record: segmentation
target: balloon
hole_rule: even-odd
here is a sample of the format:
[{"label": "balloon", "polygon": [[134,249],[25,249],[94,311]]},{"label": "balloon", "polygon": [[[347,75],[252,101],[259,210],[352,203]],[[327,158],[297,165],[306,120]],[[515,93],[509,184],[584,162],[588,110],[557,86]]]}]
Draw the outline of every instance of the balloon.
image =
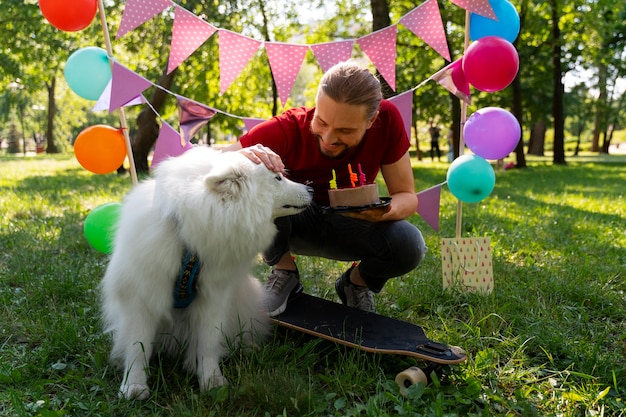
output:
[{"label": "balloon", "polygon": [[521,128],[519,123],[513,114],[503,109],[495,107],[487,107],[479,110],[472,114],[465,123],[463,131],[465,143],[472,152],[486,159],[499,159],[504,158],[516,148],[521,136]]},{"label": "balloon", "polygon": [[79,163],[86,169],[97,174],[104,174],[112,172],[122,165],[126,154],[126,144],[121,130],[105,125],[96,125],[85,129],[77,136],[74,145],[74,149],[75,155]]},{"label": "balloon", "polygon": [[506,0],[499,0],[497,1],[491,0],[490,3],[497,18],[497,20],[492,19],[473,13],[470,14],[470,39],[477,40],[487,36],[497,36],[503,38],[509,42],[513,43],[517,37],[520,29],[520,20],[518,12],[512,4]]},{"label": "balloon", "polygon": [[486,36],[472,43],[467,50],[463,58],[463,70],[466,78],[469,83],[479,90],[487,92],[493,92],[498,91],[508,86],[513,80],[517,74],[519,67],[519,58],[515,47],[508,41],[502,38],[495,36]]},{"label": "balloon", "polygon": [[115,228],[119,219],[122,205],[119,203],[107,203],[97,207],[90,212],[86,218],[84,224],[84,234],[89,244],[95,249],[101,252],[108,254],[112,253]]},{"label": "balloon", "polygon": [[87,47],[75,51],[68,59],[65,66],[64,75],[67,83],[74,93],[85,99],[92,100],[98,100],[112,77],[112,72],[107,53],[104,49],[96,47]]},{"label": "balloon", "polygon": [[448,170],[447,175],[447,185],[453,195],[461,201],[468,203],[475,203],[480,201],[489,195],[493,190],[495,183],[495,174],[493,169],[489,163],[481,157],[476,155],[462,155],[453,161]]},{"label": "balloon", "polygon": [[49,23],[58,29],[65,31],[79,31],[89,26],[93,20],[96,14],[98,4],[97,0],[39,0],[39,6],[42,13]]}]

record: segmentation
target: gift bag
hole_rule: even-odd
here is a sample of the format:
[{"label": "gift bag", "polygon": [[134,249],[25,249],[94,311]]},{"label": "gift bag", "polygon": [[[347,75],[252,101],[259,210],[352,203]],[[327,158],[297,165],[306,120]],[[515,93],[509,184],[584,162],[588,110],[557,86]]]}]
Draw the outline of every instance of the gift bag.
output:
[{"label": "gift bag", "polygon": [[492,263],[492,256],[489,237],[481,237],[477,238],[443,238],[441,247],[443,274],[443,285],[445,289],[457,289],[468,292],[478,292],[484,294],[490,294],[493,290],[494,285]]}]

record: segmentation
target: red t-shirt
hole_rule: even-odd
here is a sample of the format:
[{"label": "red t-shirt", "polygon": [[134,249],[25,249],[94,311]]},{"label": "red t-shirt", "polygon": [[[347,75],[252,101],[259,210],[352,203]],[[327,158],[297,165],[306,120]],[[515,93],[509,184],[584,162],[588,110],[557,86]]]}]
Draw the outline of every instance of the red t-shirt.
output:
[{"label": "red t-shirt", "polygon": [[338,189],[351,187],[348,164],[350,164],[353,172],[359,174],[358,167],[359,163],[366,178],[366,183],[373,183],[381,166],[396,162],[406,153],[410,146],[400,113],[394,105],[386,100],[382,100],[379,109],[379,115],[358,146],[352,149],[342,159],[331,159],[322,155],[319,150],[317,140],[311,132],[310,127],[315,108],[300,107],[288,109],[284,113],[256,126],[239,139],[243,147],[261,144],[268,147],[281,156],[286,169],[286,176],[294,181],[313,187],[315,201],[323,205],[328,205],[328,195],[329,183],[332,178],[332,170],[335,169]]}]

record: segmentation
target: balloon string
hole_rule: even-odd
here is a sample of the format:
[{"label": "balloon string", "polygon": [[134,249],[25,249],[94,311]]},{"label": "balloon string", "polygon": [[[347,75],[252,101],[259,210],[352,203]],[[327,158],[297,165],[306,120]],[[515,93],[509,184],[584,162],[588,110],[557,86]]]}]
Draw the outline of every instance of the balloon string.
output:
[{"label": "balloon string", "polygon": [[[135,163],[129,133],[127,122],[123,106],[118,109],[121,128],[125,141],[127,155],[129,162],[129,169],[133,185],[136,185],[138,181]],[[99,14],[105,42],[107,53],[111,67],[113,70],[114,62],[111,41],[107,24],[103,0],[98,1]]]}]

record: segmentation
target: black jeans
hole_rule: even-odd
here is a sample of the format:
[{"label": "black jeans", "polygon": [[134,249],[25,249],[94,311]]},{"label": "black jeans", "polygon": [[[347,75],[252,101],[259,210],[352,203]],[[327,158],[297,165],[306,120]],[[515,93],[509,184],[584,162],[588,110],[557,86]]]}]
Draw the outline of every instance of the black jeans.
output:
[{"label": "black jeans", "polygon": [[419,229],[407,221],[371,222],[355,219],[325,210],[313,204],[303,212],[292,216],[282,217],[275,220],[278,231],[273,243],[263,254],[265,262],[271,266],[276,264],[285,253],[289,252],[299,255],[314,256],[343,261],[360,261],[359,272],[371,291],[379,293],[388,279],[410,272],[421,262],[427,249],[422,235]]}]

